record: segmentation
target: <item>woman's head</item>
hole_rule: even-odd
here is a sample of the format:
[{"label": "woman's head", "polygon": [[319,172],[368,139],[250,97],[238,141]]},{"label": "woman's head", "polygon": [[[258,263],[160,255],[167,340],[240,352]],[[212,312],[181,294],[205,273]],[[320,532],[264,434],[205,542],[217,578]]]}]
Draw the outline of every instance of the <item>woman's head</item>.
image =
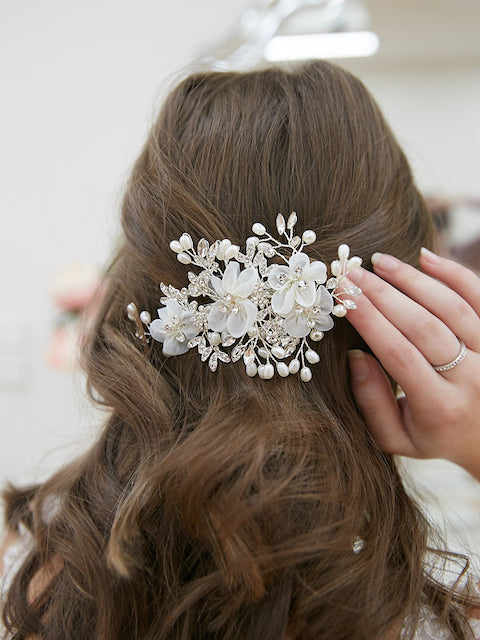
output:
[{"label": "woman's head", "polygon": [[[188,272],[168,247],[185,230],[196,240],[226,238],[242,246],[256,220],[273,229],[277,213],[298,212],[300,227],[314,229],[317,239],[309,248],[310,258],[331,262],[341,241],[367,262],[374,251],[390,252],[414,264],[421,246],[433,244],[432,226],[404,155],[372,98],[359,80],[334,65],[318,61],[288,71],[273,69],[249,73],[205,73],[189,77],[170,93],[135,165],[124,199],[122,217],[125,239],[107,275],[105,302],[84,353],[90,385],[112,411],[105,430],[89,456],[42,489],[68,494],[63,511],[49,528],[49,549],[61,548],[65,563],[78,571],[64,578],[64,594],[89,614],[82,617],[86,638],[92,616],[99,637],[137,638],[282,639],[287,629],[297,638],[376,638],[407,612],[414,613],[422,597],[443,607],[442,593],[423,578],[422,561],[426,543],[424,522],[405,492],[392,460],[376,448],[353,401],[348,379],[347,350],[362,343],[345,320],[339,320],[318,347],[321,359],[307,385],[294,376],[266,381],[247,377],[242,362],[228,364],[211,373],[194,352],[166,359],[157,343],[145,353],[125,315],[128,301],[153,312],[159,304],[159,282],[185,286]],[[75,533],[75,547],[65,545],[66,523],[73,518],[83,523]],[[115,602],[124,603],[126,614],[108,615]]]}]

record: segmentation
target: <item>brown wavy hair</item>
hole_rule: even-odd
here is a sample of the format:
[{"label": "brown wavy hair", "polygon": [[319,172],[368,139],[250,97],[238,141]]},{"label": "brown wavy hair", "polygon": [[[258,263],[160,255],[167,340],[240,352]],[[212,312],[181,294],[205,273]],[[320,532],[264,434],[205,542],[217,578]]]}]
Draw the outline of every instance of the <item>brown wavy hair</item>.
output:
[{"label": "brown wavy hair", "polygon": [[[132,171],[122,205],[123,243],[105,276],[103,305],[85,346],[83,360],[93,396],[110,410],[108,419],[92,449],[41,486],[6,491],[8,517],[14,526],[22,519],[33,532],[36,544],[15,578],[4,609],[4,620],[17,640],[36,634],[48,640],[283,640],[372,640],[390,632],[409,614],[415,626],[421,604],[430,606],[457,640],[471,636],[455,597],[433,579],[426,568],[428,524],[404,489],[393,458],[377,449],[355,404],[349,384],[347,349],[365,346],[346,320],[339,320],[318,347],[322,359],[308,385],[295,376],[267,381],[247,377],[242,363],[223,365],[213,375],[194,352],[166,359],[157,343],[146,355],[126,317],[126,304],[133,300],[139,308],[155,310],[159,303],[159,281],[184,286],[189,268],[179,264],[167,245],[183,231],[210,240],[227,237],[241,246],[257,220],[274,229],[275,214],[297,211],[301,227],[315,229],[318,240],[308,248],[312,259],[333,260],[339,242],[345,242],[368,263],[373,251],[389,252],[415,265],[420,246],[433,244],[433,228],[406,159],[370,94],[356,77],[331,64],[317,60],[289,70],[274,68],[246,73],[197,73],[182,81],[169,95]],[[48,585],[31,595],[32,580],[43,568]],[[60,506],[46,520],[42,513],[54,495]],[[354,554],[352,544],[360,536],[364,549]]]}]

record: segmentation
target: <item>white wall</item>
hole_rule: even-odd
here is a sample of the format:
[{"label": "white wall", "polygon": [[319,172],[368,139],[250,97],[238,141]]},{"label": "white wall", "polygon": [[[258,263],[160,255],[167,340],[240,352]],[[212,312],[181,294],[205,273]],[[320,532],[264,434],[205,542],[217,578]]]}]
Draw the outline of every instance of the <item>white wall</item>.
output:
[{"label": "white wall", "polygon": [[387,68],[373,66],[369,69],[366,63],[349,66],[353,71],[357,70],[382,107],[410,160],[420,187],[425,192],[450,196],[480,195],[480,180],[478,156],[480,145],[480,65],[480,61],[454,61],[446,65],[443,61],[439,64],[393,65]]},{"label": "white wall", "polygon": [[[175,3],[141,0],[133,3],[122,0],[41,0],[4,4],[0,12],[1,95],[0,104],[0,210],[2,214],[0,264],[0,367],[14,366],[12,340],[17,342],[21,357],[19,383],[0,386],[1,437],[0,456],[0,479],[28,481],[42,476],[73,453],[72,436],[82,447],[89,441],[98,419],[92,414],[82,394],[83,379],[47,369],[44,358],[56,313],[49,295],[50,281],[59,268],[77,260],[101,263],[112,248],[117,231],[116,217],[123,182],[142,142],[162,93],[171,85],[179,70],[207,45],[223,37],[248,2],[235,0],[183,1]],[[436,193],[480,195],[477,158],[480,145],[480,71],[478,65],[399,67],[386,69],[364,62],[356,67],[385,110],[413,162],[420,186]]]},{"label": "white wall", "polygon": [[117,211],[123,183],[140,148],[160,98],[190,59],[229,29],[246,2],[211,0],[207,2],[138,0],[134,3],[124,0],[28,0],[0,5],[0,191],[1,231],[0,272],[0,378],[19,377],[18,383],[0,385],[1,444],[0,449],[0,482],[7,478],[26,480],[41,476],[71,453],[72,434],[88,441],[92,419],[82,399],[83,380],[46,368],[45,355],[57,313],[49,295],[52,278],[61,267],[80,261],[101,264],[110,252],[117,232]]}]

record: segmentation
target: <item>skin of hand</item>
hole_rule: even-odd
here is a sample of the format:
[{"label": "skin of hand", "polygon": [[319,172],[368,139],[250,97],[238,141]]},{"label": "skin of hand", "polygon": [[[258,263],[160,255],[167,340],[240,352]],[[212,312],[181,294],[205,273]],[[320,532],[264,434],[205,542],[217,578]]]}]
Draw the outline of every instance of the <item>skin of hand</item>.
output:
[{"label": "skin of hand", "polygon": [[[349,353],[352,389],[357,403],[379,447],[386,452],[417,458],[444,458],[461,466],[480,481],[480,279],[471,270],[422,248],[420,259],[421,271],[387,254],[373,254],[374,274],[360,267],[348,273],[349,279],[361,288],[363,293],[355,299],[357,308],[348,312],[347,318],[366,342],[374,356],[355,349]],[[436,372],[433,366],[449,363],[460,354],[460,339],[467,346],[466,356],[458,365],[448,371]],[[399,384],[404,393],[404,397],[396,398],[386,372]]]}]

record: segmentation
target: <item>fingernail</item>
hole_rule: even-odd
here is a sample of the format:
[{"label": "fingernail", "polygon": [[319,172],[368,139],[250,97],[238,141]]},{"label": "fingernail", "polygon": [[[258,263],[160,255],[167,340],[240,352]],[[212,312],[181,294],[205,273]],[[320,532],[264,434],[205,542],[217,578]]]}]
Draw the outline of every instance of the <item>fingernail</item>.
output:
[{"label": "fingernail", "polygon": [[365,271],[362,267],[357,267],[348,272],[348,276],[342,281],[346,284],[347,287],[348,283],[348,280],[358,283],[363,279]]},{"label": "fingernail", "polygon": [[391,255],[375,252],[371,258],[371,262],[374,266],[379,268],[383,270],[392,270],[397,268],[399,264],[399,261]]},{"label": "fingernail", "polygon": [[422,247],[420,251],[421,256],[428,260],[429,262],[434,263],[438,263],[440,260],[439,256],[436,255],[436,254],[424,247]]},{"label": "fingernail", "polygon": [[348,351],[349,364],[351,376],[355,381],[360,382],[366,380],[369,376],[369,366],[367,358],[365,353],[358,349],[353,349]]}]

